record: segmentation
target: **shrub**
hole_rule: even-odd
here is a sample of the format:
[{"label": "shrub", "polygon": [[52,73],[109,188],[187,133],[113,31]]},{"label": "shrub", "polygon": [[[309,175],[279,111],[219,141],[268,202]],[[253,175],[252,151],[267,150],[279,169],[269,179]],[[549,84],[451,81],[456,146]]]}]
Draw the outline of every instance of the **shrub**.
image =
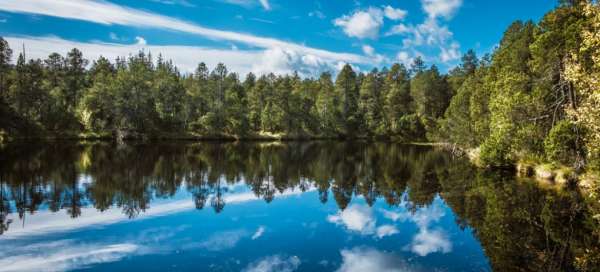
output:
[{"label": "shrub", "polygon": [[583,150],[581,150],[582,144],[578,144],[578,137],[577,132],[579,128],[574,124],[568,121],[564,120],[557,123],[550,131],[544,141],[544,149],[547,159],[553,162],[559,162],[566,165],[570,165],[575,164],[578,157],[578,155],[583,155]]},{"label": "shrub", "polygon": [[513,165],[513,161],[510,155],[510,145],[504,138],[497,135],[493,135],[485,141],[481,146],[480,151],[480,163],[487,167],[498,168],[502,168],[509,167]]}]

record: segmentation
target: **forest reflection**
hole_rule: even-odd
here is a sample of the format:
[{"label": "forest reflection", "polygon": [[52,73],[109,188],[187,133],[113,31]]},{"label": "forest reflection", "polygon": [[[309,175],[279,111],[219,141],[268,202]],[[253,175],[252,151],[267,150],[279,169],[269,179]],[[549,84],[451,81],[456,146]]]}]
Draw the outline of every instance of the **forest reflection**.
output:
[{"label": "forest reflection", "polygon": [[429,206],[438,194],[454,212],[457,224],[463,228],[471,228],[483,247],[493,269],[499,271],[529,270],[548,271],[592,270],[600,260],[600,232],[597,220],[593,218],[590,206],[577,189],[563,189],[545,188],[533,182],[513,179],[513,173],[479,171],[473,168],[467,160],[452,157],[449,153],[428,147],[381,143],[345,142],[233,143],[205,142],[206,143],[137,144],[115,145],[108,143],[84,144],[63,143],[39,144],[21,144],[4,147],[0,152],[0,234],[8,230],[11,223],[9,214],[16,214],[20,218],[46,207],[53,212],[64,210],[73,218],[80,216],[83,207],[91,206],[101,211],[118,207],[131,219],[146,211],[153,200],[172,197],[181,190],[189,191],[197,210],[210,206],[217,214],[226,207],[225,196],[232,186],[243,183],[258,197],[270,203],[277,194],[289,190],[317,190],[320,202],[334,201],[340,209],[345,209],[353,198],[361,197],[371,206],[380,198],[390,206],[405,205],[411,210]]}]

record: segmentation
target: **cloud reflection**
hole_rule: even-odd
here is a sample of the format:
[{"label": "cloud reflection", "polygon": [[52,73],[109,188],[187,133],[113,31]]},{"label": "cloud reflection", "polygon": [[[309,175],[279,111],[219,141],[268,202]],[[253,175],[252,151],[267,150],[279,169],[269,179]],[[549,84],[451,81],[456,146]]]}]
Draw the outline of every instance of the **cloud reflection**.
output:
[{"label": "cloud reflection", "polygon": [[[120,222],[130,220],[139,220],[157,216],[162,216],[184,211],[195,209],[195,204],[191,201],[187,199],[185,200],[178,200],[160,203],[156,203],[153,207],[147,210],[134,219],[130,218],[117,209],[110,209],[106,211],[100,211],[92,207],[86,208],[82,208],[81,216],[75,219],[71,218],[67,213],[56,213],[49,211],[40,211],[33,215],[27,216],[25,225],[19,218],[12,218],[15,222],[14,227],[12,227],[0,237],[0,240],[27,237],[34,235],[41,235],[52,232],[67,231],[88,227],[96,227]],[[225,196],[224,200],[228,205],[260,200],[253,192],[235,192]],[[296,195],[315,190],[314,188],[309,188],[304,191],[294,188],[275,194],[278,197],[287,197]],[[24,225],[24,227],[16,227]]]},{"label": "cloud reflection", "polygon": [[32,271],[64,271],[84,268],[87,266],[94,264],[118,261],[128,255],[134,254],[140,250],[140,246],[132,243],[119,243],[111,244],[89,243],[90,244],[76,242],[72,240],[63,240],[47,243],[41,243],[33,244],[20,248],[12,248],[11,256],[4,256],[0,255],[0,272],[17,271],[25,272]]},{"label": "cloud reflection", "polygon": [[377,226],[377,221],[372,208],[364,205],[353,204],[346,209],[337,213],[337,214],[328,216],[327,220],[332,223],[343,226],[349,231],[358,233],[362,235],[373,235],[378,238],[381,238],[399,233],[399,230],[393,225],[386,224],[386,225]]},{"label": "cloud reflection", "polygon": [[345,249],[341,251],[342,261],[342,265],[336,270],[339,272],[362,272],[366,271],[389,272],[418,271],[418,270],[409,266],[404,260],[393,254],[366,247],[357,247],[350,249]]},{"label": "cloud reflection", "polygon": [[283,257],[280,255],[275,255],[271,256],[268,256],[250,264],[242,271],[247,272],[270,272],[274,271],[281,272],[290,272],[294,271],[298,268],[301,263],[300,259],[296,256],[292,256],[288,258]]}]

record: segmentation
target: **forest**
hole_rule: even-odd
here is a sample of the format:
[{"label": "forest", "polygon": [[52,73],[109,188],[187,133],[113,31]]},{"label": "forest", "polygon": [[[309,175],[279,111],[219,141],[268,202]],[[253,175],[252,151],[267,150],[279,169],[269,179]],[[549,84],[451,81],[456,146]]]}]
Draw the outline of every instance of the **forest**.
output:
[{"label": "forest", "polygon": [[260,138],[314,139],[323,138],[391,140],[405,142],[431,142],[451,144],[463,150],[475,152],[481,164],[488,167],[507,167],[521,160],[565,166],[578,171],[599,168],[600,161],[600,5],[588,0],[563,0],[538,22],[518,20],[509,26],[494,52],[478,57],[473,50],[466,51],[459,65],[445,73],[434,65],[428,66],[419,56],[409,65],[398,64],[364,73],[347,64],[337,74],[323,73],[317,78],[303,78],[297,75],[240,75],[229,71],[223,63],[211,68],[201,62],[193,74],[181,73],[172,61],[144,52],[112,60],[101,57],[92,61],[84,59],[82,51],[73,48],[65,57],[55,52],[44,59],[28,59],[25,51],[19,53],[0,37],[0,138],[4,141],[23,138],[142,138],[146,139],[205,138],[229,139]]}]

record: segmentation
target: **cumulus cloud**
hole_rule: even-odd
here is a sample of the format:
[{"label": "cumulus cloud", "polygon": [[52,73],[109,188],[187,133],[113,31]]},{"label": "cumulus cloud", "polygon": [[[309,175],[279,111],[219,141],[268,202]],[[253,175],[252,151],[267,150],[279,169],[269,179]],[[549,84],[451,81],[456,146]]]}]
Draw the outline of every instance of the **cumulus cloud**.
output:
[{"label": "cumulus cloud", "polygon": [[367,45],[364,45],[361,47],[364,54],[372,59],[373,63],[375,63],[380,64],[380,63],[388,61],[388,60],[384,55],[378,54],[374,51],[376,50],[371,46]]},{"label": "cumulus cloud", "polygon": [[[80,0],[76,1],[64,0],[5,0],[0,2],[0,10],[17,13],[24,13],[57,17],[61,18],[84,21],[108,25],[117,25],[161,29],[187,33],[204,37],[209,39],[236,42],[265,49],[277,47],[284,48],[333,60],[355,63],[369,63],[366,59],[361,56],[353,54],[333,52],[275,39],[230,31],[224,31],[206,27],[167,16],[131,8],[104,1],[92,0]],[[263,1],[266,5],[270,8],[267,1]]]},{"label": "cumulus cloud", "polygon": [[271,255],[249,264],[243,271],[248,272],[290,272],[294,271],[298,268],[301,263],[301,261],[297,256],[293,256],[286,258],[280,255]]},{"label": "cumulus cloud", "polygon": [[315,76],[325,71],[335,71],[340,70],[336,67],[339,62],[325,59],[316,55],[308,54],[301,54],[300,52],[289,49],[278,48],[266,49],[257,60],[255,60],[251,70],[255,73],[260,74],[272,73],[279,74],[288,74],[295,71],[304,76]]},{"label": "cumulus cloud", "polygon": [[[395,222],[399,222],[410,221],[415,223],[419,229],[417,233],[413,238],[410,244],[404,248],[420,256],[425,256],[436,252],[447,253],[452,251],[452,244],[448,236],[445,231],[439,228],[432,229],[432,224],[439,221],[445,214],[439,203],[435,202],[433,204],[427,207],[418,209],[413,215],[407,211],[391,211],[381,210],[385,217]],[[391,229],[387,231],[392,231]]]},{"label": "cumulus cloud", "polygon": [[141,45],[147,45],[147,41],[142,37],[140,36],[136,36],[135,39],[136,40],[136,44]]},{"label": "cumulus cloud", "polygon": [[351,37],[355,37],[361,39],[369,38],[372,39],[377,39],[380,28],[383,24],[383,14],[382,9],[371,7],[366,10],[359,10],[350,15],[345,15],[334,20],[334,25],[341,27],[345,34]]},{"label": "cumulus cloud", "polygon": [[382,238],[386,236],[390,236],[399,233],[399,230],[393,225],[383,225],[376,228],[376,235],[378,238]]},{"label": "cumulus cloud", "polygon": [[336,270],[339,272],[360,272],[367,271],[390,272],[417,271],[410,267],[399,257],[390,253],[379,251],[375,249],[363,247],[356,247],[351,249],[346,249],[341,251],[342,261],[342,265]]},{"label": "cumulus cloud", "polygon": [[418,48],[431,48],[438,49],[440,53],[438,59],[442,62],[446,63],[460,58],[460,44],[453,39],[453,34],[449,29],[447,25],[440,24],[437,19],[429,17],[423,23],[416,25],[398,24],[392,27],[385,35],[388,36],[397,35],[404,36],[403,42],[404,53],[407,50],[415,50]]},{"label": "cumulus cloud", "polygon": [[354,204],[343,211],[338,212],[337,214],[328,216],[327,220],[332,223],[345,227],[349,231],[358,233],[362,235],[372,235],[377,238],[381,238],[399,233],[399,230],[394,226],[389,224],[385,225],[377,226],[377,221],[373,212],[373,209],[365,205]]},{"label": "cumulus cloud", "polygon": [[327,220],[332,223],[345,226],[348,230],[356,232],[363,234],[373,234],[375,229],[376,220],[373,214],[372,209],[366,206],[355,204],[351,205],[351,206],[335,215],[328,216]]},{"label": "cumulus cloud", "polygon": [[429,17],[434,18],[439,17],[443,17],[449,20],[462,5],[462,0],[421,0],[423,10],[427,13]]},{"label": "cumulus cloud", "polygon": [[407,51],[414,51],[424,49],[431,51],[437,50],[439,53],[436,59],[443,63],[449,63],[460,58],[460,44],[453,39],[453,35],[448,26],[440,22],[440,18],[451,19],[462,4],[462,0],[421,0],[422,7],[427,15],[422,23],[416,25],[400,23],[393,26],[384,34],[387,36],[399,35],[404,37],[402,41],[403,49],[399,55],[402,54],[402,60],[413,59],[409,57],[406,57]]},{"label": "cumulus cloud", "polygon": [[452,250],[452,245],[450,241],[444,231],[439,229],[433,230],[421,229],[414,238],[412,243],[410,247],[411,251],[421,256],[425,256],[432,253],[438,252],[447,253]]},{"label": "cumulus cloud", "polygon": [[389,5],[384,7],[384,13],[385,17],[391,20],[401,20],[405,18],[408,13],[406,10],[398,9],[399,8],[394,8]]},{"label": "cumulus cloud", "polygon": [[441,47],[440,49],[441,53],[440,54],[440,58],[442,62],[446,62],[454,60],[459,59],[461,55],[460,51],[460,47],[458,43],[457,42],[453,42],[449,47]]},{"label": "cumulus cloud", "polygon": [[334,20],[333,22],[335,26],[341,27],[343,31],[347,36],[362,39],[371,38],[369,39],[374,39],[378,38],[380,29],[384,24],[384,18],[395,21],[402,20],[405,18],[408,12],[404,10],[389,6],[389,5],[381,8],[377,7],[372,7],[362,10],[356,10],[351,14],[343,16]]}]

